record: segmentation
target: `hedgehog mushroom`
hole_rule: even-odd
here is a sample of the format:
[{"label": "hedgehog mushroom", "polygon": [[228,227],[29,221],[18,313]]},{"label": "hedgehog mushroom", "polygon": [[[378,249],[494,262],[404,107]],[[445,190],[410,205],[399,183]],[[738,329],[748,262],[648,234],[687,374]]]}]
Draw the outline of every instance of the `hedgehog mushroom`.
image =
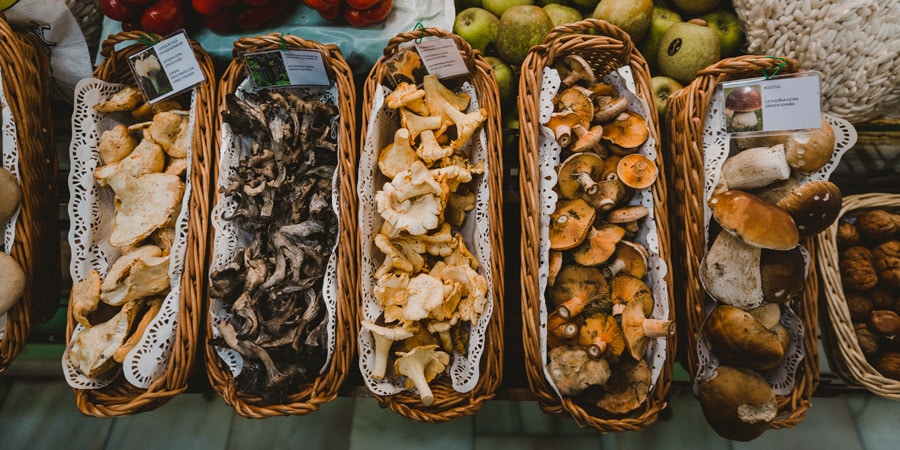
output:
[{"label": "hedgehog mushroom", "polygon": [[595,302],[602,303],[608,303],[610,290],[607,282],[599,269],[591,267],[585,267],[574,265],[570,265],[563,268],[557,276],[556,282],[549,291],[550,297],[555,307],[562,317],[568,319],[580,314],[588,304]]},{"label": "hedgehog mushroom", "polygon": [[437,351],[437,345],[427,345],[414,348],[408,352],[397,352],[398,358],[395,362],[395,371],[400,375],[407,377],[406,382],[407,388],[414,388],[418,391],[423,405],[430,406],[434,401],[434,396],[428,383],[441,373],[449,362],[449,354],[442,351]]},{"label": "hedgehog mushroom", "polygon": [[625,340],[620,326],[613,316],[605,313],[598,313],[586,318],[579,332],[578,343],[582,346],[587,348],[588,355],[592,358],[599,358],[603,356],[617,362],[619,357],[624,352],[625,348]]},{"label": "hedgehog mushroom", "polygon": [[646,352],[650,338],[664,337],[673,335],[675,331],[675,324],[670,320],[647,318],[644,315],[642,305],[637,302],[633,302],[626,306],[621,316],[621,323],[623,335],[625,339],[629,353],[635,360],[642,359]]},{"label": "hedgehog mushroom", "polygon": [[568,250],[577,246],[585,239],[595,218],[596,210],[582,199],[576,199],[571,201],[558,203],[556,211],[550,216],[549,239],[551,250]]}]

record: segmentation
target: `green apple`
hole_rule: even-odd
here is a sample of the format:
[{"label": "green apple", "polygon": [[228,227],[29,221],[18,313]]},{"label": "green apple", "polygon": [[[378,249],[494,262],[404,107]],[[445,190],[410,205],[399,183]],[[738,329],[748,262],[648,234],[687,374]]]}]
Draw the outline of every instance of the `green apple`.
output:
[{"label": "green apple", "polygon": [[730,11],[721,10],[708,13],[701,18],[708,23],[708,26],[714,29],[718,32],[720,40],[721,54],[722,57],[732,57],[738,54],[744,39],[744,35],[739,22],[737,15]]},{"label": "green apple", "polygon": [[663,118],[665,113],[665,109],[670,95],[684,87],[683,85],[676,80],[672,78],[664,76],[655,76],[651,78],[651,83],[654,100],[660,119],[660,123],[664,122]]},{"label": "green apple", "polygon": [[504,12],[511,7],[521,5],[534,5],[534,0],[482,0],[483,4],[483,8],[489,11],[498,17],[502,17]]},{"label": "green apple", "polygon": [[661,74],[675,79],[684,85],[689,83],[696,77],[696,72],[720,60],[720,47],[718,33],[707,25],[702,19],[693,19],[687,22],[682,22],[672,25],[665,33],[660,42],[657,55],[657,63]]},{"label": "green apple", "polygon": [[679,8],[691,16],[699,16],[712,10],[721,3],[721,0],[673,0],[673,3]]},{"label": "green apple", "polygon": [[518,83],[511,66],[507,64],[500,58],[492,56],[484,58],[492,67],[496,81],[498,85],[499,95],[501,105],[505,105],[509,104],[510,100],[514,99],[518,89]]},{"label": "green apple", "polygon": [[593,10],[599,2],[601,0],[569,0],[569,4],[573,5],[576,8],[589,11]]},{"label": "green apple", "polygon": [[548,16],[549,16],[554,27],[565,24],[581,21],[582,17],[581,13],[576,9],[568,6],[557,4],[550,4],[543,7]]},{"label": "green apple", "polygon": [[658,47],[664,33],[674,24],[682,21],[682,17],[678,13],[671,9],[660,6],[654,6],[653,8],[649,30],[638,46],[640,52],[646,60],[650,69],[655,70],[657,65],[656,62]]},{"label": "green apple", "polygon": [[511,7],[504,12],[500,19],[499,29],[503,31],[495,38],[495,47],[500,58],[511,65],[517,66],[522,64],[531,47],[540,44],[553,26],[550,18],[542,7],[531,5],[518,5]]},{"label": "green apple", "polygon": [[639,42],[646,33],[649,28],[652,15],[653,5],[652,0],[601,0],[596,6],[593,12],[592,17],[596,19],[604,20],[624,30],[631,38],[635,42]]},{"label": "green apple", "polygon": [[542,7],[551,4],[560,4],[564,5],[567,3],[566,0],[537,0],[534,4]]},{"label": "green apple", "polygon": [[473,7],[483,8],[483,0],[455,0],[455,11],[461,11],[468,8]]},{"label": "green apple", "polygon": [[452,31],[461,37],[466,41],[474,48],[484,52],[488,44],[493,42],[497,36],[499,28],[500,19],[485,9],[475,7],[471,7],[464,10],[457,14],[453,26]]}]

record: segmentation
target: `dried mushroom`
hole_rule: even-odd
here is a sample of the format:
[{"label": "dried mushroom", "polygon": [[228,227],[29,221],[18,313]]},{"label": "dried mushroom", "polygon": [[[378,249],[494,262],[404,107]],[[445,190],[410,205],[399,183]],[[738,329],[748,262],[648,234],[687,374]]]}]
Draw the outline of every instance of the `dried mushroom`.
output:
[{"label": "dried mushroom", "polygon": [[303,97],[292,91],[263,91],[244,95],[226,94],[222,118],[240,139],[249,138],[251,150],[234,169],[229,185],[220,190],[222,195],[233,200],[236,205],[232,213],[223,217],[253,237],[248,246],[238,249],[228,265],[210,274],[210,298],[223,304],[232,317],[217,326],[223,338],[211,340],[216,345],[226,345],[244,357],[243,371],[237,376],[238,387],[269,402],[280,402],[300,383],[307,382],[318,374],[327,356],[326,341],[327,315],[323,297],[324,274],[337,238],[338,221],[332,206],[332,186],[337,160],[333,126],[338,114],[337,105]]}]

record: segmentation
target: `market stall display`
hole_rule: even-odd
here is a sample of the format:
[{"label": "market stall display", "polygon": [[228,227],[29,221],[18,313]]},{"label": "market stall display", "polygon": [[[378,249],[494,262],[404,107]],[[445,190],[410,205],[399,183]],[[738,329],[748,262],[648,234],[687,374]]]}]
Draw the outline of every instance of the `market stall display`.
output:
[{"label": "market stall display", "polygon": [[[358,315],[360,328],[360,368],[367,386],[382,405],[410,419],[436,424],[474,413],[494,395],[502,377],[503,317],[503,270],[500,130],[498,93],[490,65],[460,37],[434,27],[392,37],[366,80],[363,102],[362,148],[359,171],[361,269],[360,274],[362,301]],[[447,42],[449,56],[458,54],[465,69],[463,75],[441,79],[427,71],[415,43]]]},{"label": "market stall display", "polygon": [[71,157],[69,210],[72,224],[69,235],[72,258],[70,269],[74,284],[69,301],[66,336],[67,346],[62,362],[66,379],[75,391],[77,408],[86,415],[108,418],[153,410],[186,389],[200,342],[201,307],[205,293],[204,279],[207,244],[209,173],[215,79],[210,59],[196,41],[189,44],[206,80],[184,94],[151,104],[144,102],[127,58],[148,48],[147,43],[161,38],[141,32],[124,32],[107,37],[102,44],[103,63],[94,71],[93,78],[82,80],[76,90]]},{"label": "market stall display", "polygon": [[[213,389],[242,416],[254,418],[309,413],[336,397],[349,368],[356,346],[355,312],[358,299],[357,287],[356,170],[355,92],[352,74],[337,47],[277,33],[238,39],[234,44],[235,57],[221,78],[215,120],[217,132],[216,162],[212,169],[216,187],[210,230],[209,302],[204,311],[207,316],[206,372]],[[328,85],[253,89],[248,64],[263,51],[309,51],[322,61]]]},{"label": "market stall display", "polygon": [[666,180],[658,175],[664,168],[648,67],[626,32],[606,22],[590,19],[555,28],[525,57],[519,86],[520,132],[520,190],[522,197],[522,285],[523,333],[528,381],[544,412],[570,414],[580,426],[605,431],[638,430],[654,422],[665,403],[674,364],[674,309],[670,273]]}]

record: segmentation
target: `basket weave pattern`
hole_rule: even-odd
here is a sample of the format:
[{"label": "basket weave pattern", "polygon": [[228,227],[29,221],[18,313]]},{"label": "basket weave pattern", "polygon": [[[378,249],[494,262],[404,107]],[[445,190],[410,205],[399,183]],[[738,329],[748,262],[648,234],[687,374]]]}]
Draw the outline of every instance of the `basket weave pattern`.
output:
[{"label": "basket weave pattern", "polygon": [[[761,70],[771,70],[778,64],[778,60],[762,56],[744,56],[723,60],[701,71],[691,84],[670,97],[666,113],[667,133],[666,155],[670,163],[667,167],[666,175],[674,189],[670,205],[678,219],[673,222],[672,233],[673,242],[678,242],[685,246],[679,251],[673,252],[673,266],[677,291],[685,297],[679,303],[678,317],[685,330],[686,344],[686,367],[693,378],[698,369],[697,342],[705,316],[704,307],[707,298],[699,280],[700,262],[706,250],[704,244],[704,184],[703,131],[707,108],[718,84],[727,81],[761,76]],[[815,269],[814,241],[808,240],[805,245],[812,259],[802,298],[791,306],[803,324],[805,357],[795,376],[795,384],[790,396],[775,396],[778,403],[778,415],[772,423],[772,429],[792,427],[802,421],[810,405],[810,398],[819,381],[817,343],[817,314],[818,278]],[[787,59],[786,65],[780,73],[796,73],[800,68],[795,60]]]},{"label": "basket weave pattern", "polygon": [[[362,138],[366,137],[366,129],[371,113],[372,100],[379,85],[389,79],[388,69],[384,62],[401,50],[400,45],[425,37],[452,38],[460,50],[460,54],[470,73],[462,78],[474,85],[480,107],[488,111],[489,116],[482,125],[487,137],[488,154],[487,169],[488,184],[491,200],[489,215],[491,251],[490,259],[494,276],[491,288],[494,303],[485,338],[484,350],[480,363],[480,377],[475,387],[468,393],[456,392],[447,376],[430,383],[434,398],[433,404],[425,408],[417,394],[407,391],[388,396],[375,396],[381,406],[386,407],[405,417],[422,422],[435,423],[444,422],[476,413],[486,401],[493,398],[502,378],[503,312],[503,274],[502,175],[500,109],[497,85],[490,64],[462,38],[443,30],[427,27],[424,30],[399,34],[390,40],[384,50],[384,54],[371,70],[365,82],[362,113]],[[360,307],[356,325],[358,326],[363,318]]]},{"label": "basket weave pattern", "polygon": [[[298,391],[288,394],[285,404],[270,404],[258,397],[239,390],[235,379],[212,345],[205,346],[207,376],[214,390],[243,417],[262,418],[284,415],[302,415],[318,410],[321,405],[335,398],[348,372],[355,349],[356,338],[355,309],[358,302],[357,275],[358,248],[356,228],[357,204],[355,189],[356,181],[356,147],[355,90],[351,71],[335,45],[326,45],[279,33],[271,33],[263,36],[238,39],[234,45],[234,58],[220,80],[218,96],[220,108],[215,114],[217,149],[221,142],[221,115],[226,95],[234,92],[247,75],[241,54],[246,51],[287,49],[313,49],[321,52],[326,70],[337,85],[340,122],[338,149],[338,173],[340,188],[340,209],[338,217],[340,230],[337,258],[338,296],[336,315],[329,320],[336,320],[336,347],[328,368],[311,382],[301,385]],[[203,313],[207,316],[206,335],[213,336],[208,303]],[[218,179],[218,163],[212,168],[211,179]],[[213,205],[217,202],[218,194],[213,190]],[[215,240],[210,236],[210,244]]]},{"label": "basket weave pattern", "polygon": [[900,400],[900,380],[884,377],[869,363],[859,345],[842,286],[840,267],[840,253],[837,247],[837,229],[841,217],[875,208],[900,210],[900,194],[870,193],[844,197],[843,204],[838,220],[824,232],[817,236],[818,265],[821,273],[823,294],[825,301],[827,315],[823,315],[823,326],[824,348],[830,366],[841,379],[852,385],[859,385],[882,397],[893,400]]},{"label": "basket weave pattern", "polygon": [[[200,332],[201,306],[205,293],[205,263],[207,251],[206,233],[209,209],[210,151],[212,132],[212,106],[214,99],[214,79],[211,59],[195,41],[191,45],[207,81],[196,87],[195,116],[195,132],[192,143],[192,166],[191,178],[192,192],[188,203],[190,210],[187,245],[181,284],[181,296],[175,338],[165,370],[147,389],[136,388],[120,377],[104,388],[91,390],[75,388],[77,408],[84,414],[99,417],[115,417],[148,411],[157,408],[185,389],[194,364]],[[134,80],[127,57],[146,48],[143,43],[134,43],[117,51],[116,44],[139,40],[148,35],[143,32],[123,32],[111,35],[101,44],[101,54],[105,59],[94,71],[93,77],[109,82],[134,85]],[[76,325],[70,302],[67,324],[67,341],[71,336]]]},{"label": "basket weave pattern", "polygon": [[0,373],[21,353],[32,327],[49,319],[56,311],[59,301],[59,268],[58,193],[56,186],[58,163],[53,141],[52,122],[49,109],[48,56],[41,45],[27,36],[13,31],[4,18],[0,15],[0,67],[4,92],[17,131],[17,147],[22,203],[15,229],[15,241],[10,254],[20,265],[26,276],[26,286],[22,297],[7,313],[7,323],[3,338],[0,342]]},{"label": "basket weave pattern", "polygon": [[[666,363],[654,387],[643,406],[633,414],[622,418],[609,417],[586,409],[568,397],[560,399],[544,376],[540,338],[540,303],[543,297],[539,291],[540,197],[539,138],[540,134],[539,99],[543,69],[569,54],[575,53],[585,58],[592,66],[598,78],[627,65],[631,67],[638,96],[650,105],[654,105],[650,83],[650,75],[646,63],[627,34],[617,27],[603,21],[589,19],[584,21],[558,27],[549,33],[541,45],[533,47],[523,63],[519,87],[520,137],[519,143],[522,238],[521,250],[522,266],[521,270],[523,323],[523,341],[526,358],[526,372],[531,390],[537,398],[542,410],[548,413],[569,413],[581,427],[591,427],[603,432],[614,431],[639,430],[655,422],[659,413],[666,405],[665,399],[671,383],[675,351],[675,337],[670,337],[667,344]],[[665,180],[660,176],[652,187],[661,259],[668,262],[669,246],[666,189]],[[651,117],[647,118],[652,138],[659,142],[656,107],[650,106]],[[668,286],[670,319],[674,318],[670,272],[664,279]],[[664,167],[660,151],[655,162],[658,167]],[[582,34],[595,30],[597,35]]]}]

